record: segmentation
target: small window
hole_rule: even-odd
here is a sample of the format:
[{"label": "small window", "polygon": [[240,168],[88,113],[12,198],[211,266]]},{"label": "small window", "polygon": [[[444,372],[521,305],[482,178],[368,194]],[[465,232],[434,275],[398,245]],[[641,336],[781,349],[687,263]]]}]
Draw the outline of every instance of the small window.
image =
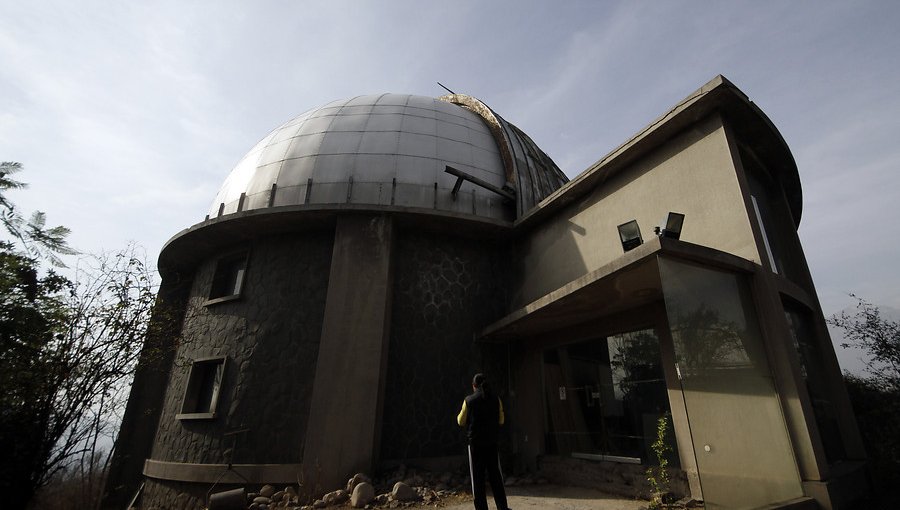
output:
[{"label": "small window", "polygon": [[192,365],[190,372],[182,406],[181,413],[176,416],[177,419],[211,419],[216,417],[216,410],[224,375],[226,358],[219,357],[196,360]]},{"label": "small window", "polygon": [[243,286],[244,277],[246,270],[248,257],[246,251],[221,258],[217,263],[210,290],[208,304],[233,299],[239,297]]}]

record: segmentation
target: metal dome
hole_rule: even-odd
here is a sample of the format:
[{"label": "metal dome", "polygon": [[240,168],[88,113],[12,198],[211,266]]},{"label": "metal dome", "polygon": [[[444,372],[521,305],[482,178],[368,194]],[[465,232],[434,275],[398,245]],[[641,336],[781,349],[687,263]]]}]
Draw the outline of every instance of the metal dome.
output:
[{"label": "metal dome", "polygon": [[[234,168],[219,191],[209,213],[211,218],[248,210],[282,206],[347,204],[429,209],[503,220],[513,220],[566,181],[561,171],[526,135],[497,116],[474,98],[457,95],[437,99],[413,95],[381,94],[336,101],[306,112],[278,127],[261,140]],[[523,172],[533,181],[535,161],[550,171],[551,178],[537,179],[542,185],[536,194],[528,183],[527,193],[522,194]],[[449,166],[472,178],[461,181],[444,170]],[[526,158],[524,147],[530,147],[534,158]]]}]

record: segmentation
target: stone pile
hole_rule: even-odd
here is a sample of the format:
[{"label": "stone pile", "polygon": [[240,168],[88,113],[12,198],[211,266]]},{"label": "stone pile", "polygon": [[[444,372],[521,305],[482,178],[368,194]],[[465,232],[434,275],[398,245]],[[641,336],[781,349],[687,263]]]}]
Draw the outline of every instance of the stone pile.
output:
[{"label": "stone pile", "polygon": [[470,482],[468,476],[450,472],[436,474],[425,471],[410,470],[402,466],[374,480],[359,472],[349,479],[345,488],[333,491],[312,502],[307,498],[303,498],[295,487],[289,485],[280,491],[271,485],[265,485],[256,492],[247,493],[247,510],[294,509],[305,510],[349,506],[353,508],[396,508],[421,504],[434,504],[447,497],[463,493]]},{"label": "stone pile", "polygon": [[[296,487],[288,486],[279,491],[273,485],[265,485],[257,492],[247,494],[248,502],[247,510],[263,510],[286,509],[309,510],[336,507],[344,507],[372,509],[379,508],[397,508],[421,505],[434,505],[449,497],[459,496],[469,491],[471,482],[467,472],[462,469],[452,472],[435,473],[423,470],[409,469],[401,464],[397,469],[382,474],[374,480],[363,473],[358,473],[351,477],[344,488],[332,491],[313,501],[302,497]],[[506,486],[519,485],[542,484],[548,483],[546,479],[527,475],[522,477],[507,477],[505,481]]]}]

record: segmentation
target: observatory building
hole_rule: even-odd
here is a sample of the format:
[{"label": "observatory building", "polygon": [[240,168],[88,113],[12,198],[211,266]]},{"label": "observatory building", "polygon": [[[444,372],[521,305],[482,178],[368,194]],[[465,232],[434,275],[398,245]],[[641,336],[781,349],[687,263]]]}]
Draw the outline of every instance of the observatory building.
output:
[{"label": "observatory building", "polygon": [[531,138],[476,98],[455,93],[438,98],[392,94],[359,96],[313,109],[276,128],[251,149],[226,178],[205,219],[172,237],[160,254],[161,298],[124,418],[107,485],[106,508],[123,508],[138,494],[139,508],[201,508],[210,492],[240,485],[318,483],[325,491],[340,487],[354,472],[370,472],[400,464],[442,469],[464,463],[465,439],[454,419],[474,372],[487,372],[507,411],[500,451],[505,469],[621,493],[646,491],[645,468],[659,461],[651,447],[663,417],[676,492],[704,500],[708,508],[753,508],[790,502],[800,508],[844,508],[865,492],[864,451],[797,233],[803,207],[799,175],[789,148],[765,114],[731,83],[719,75],[571,181]]}]

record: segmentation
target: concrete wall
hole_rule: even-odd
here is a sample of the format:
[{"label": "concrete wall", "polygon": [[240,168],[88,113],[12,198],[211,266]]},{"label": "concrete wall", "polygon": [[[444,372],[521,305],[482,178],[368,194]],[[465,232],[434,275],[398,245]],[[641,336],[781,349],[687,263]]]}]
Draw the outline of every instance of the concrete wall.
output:
[{"label": "concrete wall", "polygon": [[514,279],[513,309],[520,307],[621,256],[623,252],[617,229],[618,225],[636,218],[645,240],[654,235],[652,227],[659,225],[669,211],[684,213],[686,217],[681,239],[727,252],[758,263],[760,258],[743,200],[722,120],[715,114],[699,122],[611,178],[592,192],[545,221],[522,240],[517,248],[519,258]]},{"label": "concrete wall", "polygon": [[127,506],[143,481],[141,473],[145,459],[151,454],[165,396],[159,388],[164,388],[169,379],[177,345],[175,341],[182,325],[185,307],[191,287],[189,280],[185,281],[178,277],[162,282],[154,309],[150,333],[145,342],[116,442],[115,453],[111,460],[101,508],[118,510]]},{"label": "concrete wall", "polygon": [[387,361],[387,337],[390,326],[393,229],[393,221],[387,216],[355,215],[340,217],[337,222],[319,352],[316,361],[316,376],[309,411],[309,427],[305,434],[304,467],[308,473],[316,473],[324,492],[339,486],[355,472],[370,472],[377,455],[385,369]]}]

